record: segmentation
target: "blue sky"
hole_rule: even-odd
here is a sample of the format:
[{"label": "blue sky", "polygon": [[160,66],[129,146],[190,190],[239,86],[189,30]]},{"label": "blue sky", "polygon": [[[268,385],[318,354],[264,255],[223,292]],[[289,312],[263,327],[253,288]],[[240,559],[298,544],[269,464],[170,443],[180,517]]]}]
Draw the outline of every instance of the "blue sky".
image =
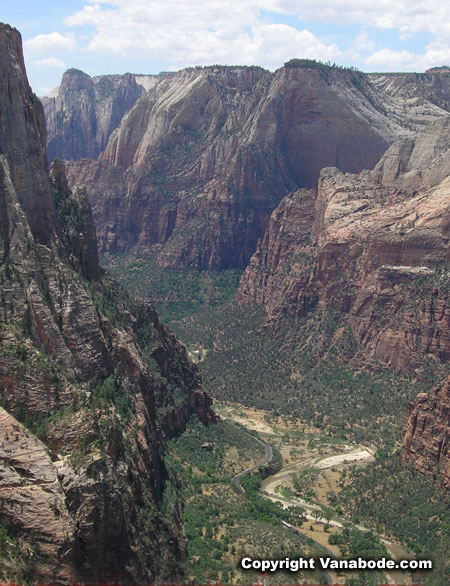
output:
[{"label": "blue sky", "polygon": [[2,20],[18,28],[22,33],[27,70],[31,85],[36,93],[43,95],[58,84],[65,69],[73,66],[93,75],[130,72],[139,73],[157,73],[164,70],[176,70],[188,65],[227,64],[255,64],[274,70],[293,57],[305,57],[355,66],[364,71],[423,71],[429,67],[450,63],[450,5],[436,0],[377,0],[227,0],[165,0],[68,0],[62,1],[11,0],[2,10]]}]

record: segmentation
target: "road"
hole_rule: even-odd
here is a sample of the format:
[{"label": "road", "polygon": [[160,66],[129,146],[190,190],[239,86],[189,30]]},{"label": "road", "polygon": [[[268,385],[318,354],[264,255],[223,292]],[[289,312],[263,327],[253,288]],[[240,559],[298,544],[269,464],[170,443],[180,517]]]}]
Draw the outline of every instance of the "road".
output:
[{"label": "road", "polygon": [[[262,490],[263,494],[271,500],[279,503],[285,508],[292,506],[300,506],[306,508],[305,517],[310,520],[314,520],[326,524],[342,527],[348,524],[348,519],[326,519],[316,514],[321,508],[319,505],[299,499],[292,498],[288,499],[276,493],[275,488],[283,482],[283,477],[307,467],[314,467],[320,469],[329,468],[341,464],[368,459],[373,456],[373,450],[364,446],[357,446],[338,454],[334,453],[318,457],[310,457],[286,467],[266,479],[263,483]],[[251,434],[247,434],[260,444],[265,449],[265,456],[262,461],[234,476],[232,481],[239,491],[243,491],[240,480],[244,476],[268,464],[273,456],[272,447]],[[388,540],[384,535],[378,535],[391,554],[393,559],[397,559],[398,555],[390,550],[390,546],[396,545]],[[308,537],[297,528],[281,520],[282,525],[289,531]],[[335,558],[334,554],[326,547],[315,541],[315,543],[331,557]],[[387,584],[398,584],[389,573],[385,572]],[[355,527],[365,532],[370,530],[356,523]],[[329,573],[324,571],[327,582],[331,584],[331,577]],[[401,582],[407,577],[403,574]]]},{"label": "road", "polygon": [[244,476],[268,464],[271,460],[273,456],[272,447],[252,435],[245,432],[246,433],[261,445],[262,445],[265,451],[265,456],[263,460],[255,465],[241,472],[232,478],[232,483],[236,486],[238,490],[243,491],[241,486],[240,479]]}]

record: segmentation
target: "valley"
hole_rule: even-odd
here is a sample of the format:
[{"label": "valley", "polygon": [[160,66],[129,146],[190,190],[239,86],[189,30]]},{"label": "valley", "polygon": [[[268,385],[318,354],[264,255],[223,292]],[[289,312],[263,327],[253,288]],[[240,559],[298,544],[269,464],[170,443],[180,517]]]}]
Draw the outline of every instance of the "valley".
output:
[{"label": "valley", "polygon": [[[427,555],[445,546],[449,500],[429,479],[417,475],[411,467],[400,469],[401,422],[407,402],[416,396],[419,388],[425,389],[445,375],[446,366],[432,365],[422,380],[374,369],[368,372],[348,359],[355,346],[347,330],[345,336],[329,314],[318,316],[316,324],[308,326],[307,346],[287,342],[280,333],[292,330],[292,324],[281,324],[278,338],[270,335],[264,325],[264,314],[254,307],[238,305],[231,297],[219,303],[206,299],[202,306],[171,321],[170,325],[185,344],[189,354],[198,363],[205,386],[215,399],[214,408],[221,418],[243,427],[274,449],[275,464],[271,461],[258,489],[264,499],[268,498],[279,508],[295,511],[294,518],[283,519],[275,509],[275,518],[296,527],[311,546],[328,548],[337,556],[373,552],[396,559]],[[343,576],[331,574],[333,583],[382,584],[382,576],[347,574]],[[419,579],[415,573],[392,572],[384,578],[389,583],[407,584]],[[244,461],[236,473],[253,467],[264,459],[264,451],[248,465]],[[328,348],[322,360],[312,359],[313,348]],[[127,271],[116,271],[116,276],[129,284]],[[153,301],[165,312],[166,296]],[[379,509],[367,510],[369,499],[379,502]],[[427,574],[420,576],[423,584],[434,582]],[[421,505],[424,494],[431,504],[428,509]],[[366,544],[364,536],[367,532],[371,536]],[[172,281],[181,296],[183,291]],[[241,481],[245,485],[245,474]]]},{"label": "valley", "polygon": [[[0,582],[27,586],[39,583],[70,584],[340,584],[348,586],[412,585],[447,586],[450,567],[450,72],[445,66],[419,74],[373,74],[309,59],[293,58],[274,72],[255,66],[188,67],[177,72],[91,76],[72,68],[65,73],[59,88],[40,102],[27,82],[20,32],[0,23]],[[266,575],[239,566],[244,555],[260,560],[304,557],[432,559],[432,572],[285,570]]]}]

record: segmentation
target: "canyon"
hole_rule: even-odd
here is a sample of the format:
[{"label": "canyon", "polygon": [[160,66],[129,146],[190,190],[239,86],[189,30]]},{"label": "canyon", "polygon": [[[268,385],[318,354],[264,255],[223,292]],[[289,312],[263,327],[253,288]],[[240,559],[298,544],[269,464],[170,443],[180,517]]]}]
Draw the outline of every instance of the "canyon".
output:
[{"label": "canyon", "polygon": [[[352,362],[367,369],[381,366],[397,372],[420,373],[428,359],[445,365],[450,355],[448,283],[449,242],[450,102],[450,76],[446,68],[435,68],[421,74],[370,74],[294,58],[274,73],[255,67],[197,67],[155,77],[154,83],[115,124],[99,156],[71,152],[67,163],[70,186],[85,185],[91,201],[101,252],[141,254],[156,259],[159,268],[209,270],[245,267],[237,295],[239,303],[264,306],[269,330],[276,335],[285,319],[308,320],[321,311],[331,312],[351,331],[357,350]],[[77,83],[79,74],[68,70],[49,114],[49,152],[57,136],[51,121],[81,109],[63,88]]]},{"label": "canyon", "polygon": [[[418,74],[371,74],[295,58],[274,72],[243,66],[191,67],[175,73],[90,76],[76,69],[67,70],[58,89],[41,101],[33,94],[26,77],[19,32],[0,24],[0,501],[4,579],[26,583],[37,579],[61,584],[120,581],[131,584],[184,579],[188,545],[183,524],[182,471],[197,482],[211,482],[211,457],[230,448],[228,444],[202,443],[199,449],[210,470],[176,459],[168,446],[176,437],[189,455],[189,424],[215,428],[219,422],[200,374],[206,347],[197,365],[145,298],[135,299],[100,266],[99,253],[138,255],[152,260],[161,271],[243,271],[234,301],[240,310],[263,309],[265,317],[258,334],[278,341],[286,353],[316,336],[311,371],[330,355],[345,336],[335,366],[346,365],[348,380],[361,372],[409,375],[413,391],[431,372],[446,372],[450,356],[449,248],[450,230],[450,75],[444,67]],[[450,488],[450,436],[449,374],[405,405],[402,443],[393,454],[430,477],[446,491]],[[209,331],[213,355],[222,352]],[[296,373],[295,388],[301,390],[302,376]],[[326,333],[329,316],[337,327]],[[238,381],[244,390],[251,381]]]},{"label": "canyon", "polygon": [[[319,312],[332,312],[342,327],[349,327],[356,347],[351,359],[355,368],[385,368],[398,372],[420,374],[429,362],[446,365],[449,359],[449,264],[450,196],[449,167],[450,119],[429,124],[416,139],[401,139],[389,148],[372,171],[364,171],[357,175],[345,174],[334,168],[322,169],[316,191],[301,189],[287,196],[272,214],[267,230],[241,279],[237,298],[243,303],[262,305],[266,311],[268,327],[275,333],[286,318],[292,318],[298,323],[297,339],[307,334],[309,321],[316,318]],[[421,472],[441,471],[447,488],[449,458],[446,446],[450,421],[444,392],[440,394],[433,390],[427,399],[422,393],[408,408],[404,429],[404,459],[413,461]]]},{"label": "canyon", "polygon": [[[245,267],[264,233],[271,213],[284,196],[300,187],[315,188],[321,168],[332,166],[353,173],[373,167],[387,148],[400,137],[416,137],[428,122],[448,115],[447,108],[449,88],[446,75],[426,74],[413,79],[407,76],[393,80],[295,59],[274,73],[255,67],[222,67],[190,68],[171,75],[165,75],[128,110],[110,136],[107,144],[99,156],[86,159],[72,153],[67,167],[70,186],[86,185],[93,207],[101,252],[141,251],[156,258],[160,267],[179,269],[185,267],[207,270]],[[68,158],[64,148],[55,151],[52,144],[61,137],[54,129],[54,118],[67,118],[83,111],[75,99],[63,98],[63,90],[71,81],[75,86],[79,77],[68,71],[51,111],[46,110],[49,129],[48,149],[59,157]]]}]

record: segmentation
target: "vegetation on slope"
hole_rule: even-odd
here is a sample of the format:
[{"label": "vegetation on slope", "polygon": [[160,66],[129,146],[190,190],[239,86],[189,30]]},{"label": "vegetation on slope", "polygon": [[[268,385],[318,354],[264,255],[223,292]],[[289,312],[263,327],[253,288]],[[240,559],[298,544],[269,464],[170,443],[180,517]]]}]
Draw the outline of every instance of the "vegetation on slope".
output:
[{"label": "vegetation on slope", "polygon": [[263,326],[265,317],[261,309],[241,306],[231,301],[219,307],[206,309],[190,318],[171,323],[172,327],[190,350],[202,352],[200,366],[205,386],[214,397],[292,415],[312,423],[341,438],[390,446],[400,440],[402,421],[406,404],[440,376],[430,367],[427,380],[413,380],[411,376],[394,374],[384,369],[368,371],[351,362],[356,349],[350,330],[342,327],[331,313],[317,311],[312,319],[288,326],[298,330],[296,339],[285,342],[287,330],[278,329],[276,340]]}]

